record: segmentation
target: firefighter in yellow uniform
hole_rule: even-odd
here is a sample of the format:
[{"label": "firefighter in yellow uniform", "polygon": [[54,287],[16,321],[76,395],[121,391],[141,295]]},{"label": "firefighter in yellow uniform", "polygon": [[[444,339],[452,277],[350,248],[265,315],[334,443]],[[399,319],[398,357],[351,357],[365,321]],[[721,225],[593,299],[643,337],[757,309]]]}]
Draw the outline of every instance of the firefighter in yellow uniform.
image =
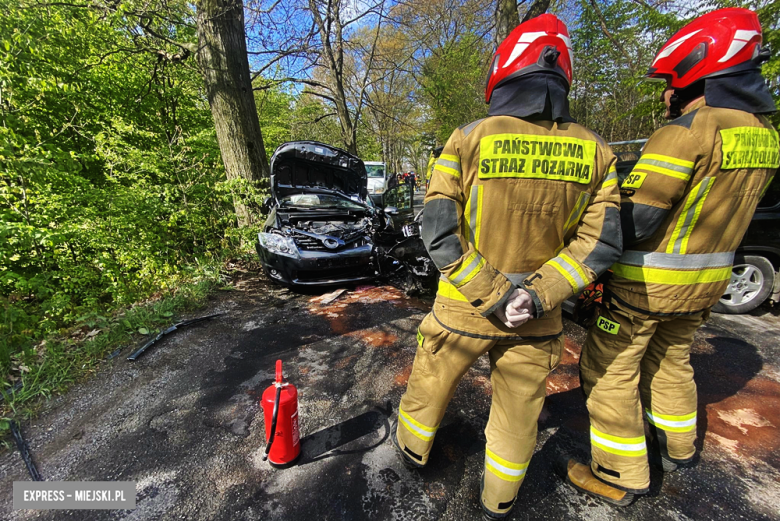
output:
[{"label": "firefighter in yellow uniform", "polygon": [[[671,122],[652,135],[635,167],[621,185],[621,217],[625,249],[604,289],[606,306],[589,332],[579,365],[589,413],[592,460],[590,467],[571,459],[563,462],[566,479],[580,490],[619,505],[629,504],[635,495],[647,493],[649,485],[648,458],[668,473],[693,462],[697,417],[697,393],[689,358],[694,334],[729,285],[734,255],[759,201],[778,166],[778,134],[763,114],[774,112],[774,104],[758,69],[767,54],[761,50],[761,29],[756,15],[747,9],[723,9],[702,16],[680,30],[660,50],[647,75],[668,82],[663,96]],[[642,416],[647,418],[652,436],[647,444]]]},{"label": "firefighter in yellow uniform", "polygon": [[461,376],[486,352],[490,357],[493,400],[486,432],[487,441],[481,499],[482,508],[488,518],[503,518],[510,512],[535,448],[538,418],[544,402],[546,376],[559,363],[563,345],[560,303],[583,289],[615,262],[621,253],[618,191],[614,154],[598,135],[575,123],[569,115],[567,97],[571,79],[571,45],[565,25],[552,15],[546,14],[519,25],[496,51],[486,91],[490,116],[455,130],[437,161],[425,201],[422,234],[426,247],[442,274],[434,307],[419,326],[417,351],[407,390],[400,402],[397,427],[391,436],[406,464],[418,467],[426,465],[437,430]]},{"label": "firefighter in yellow uniform", "polygon": [[426,169],[424,179],[426,192],[430,182],[436,162],[442,152],[444,147],[438,147],[433,149],[430,155],[429,161]]}]

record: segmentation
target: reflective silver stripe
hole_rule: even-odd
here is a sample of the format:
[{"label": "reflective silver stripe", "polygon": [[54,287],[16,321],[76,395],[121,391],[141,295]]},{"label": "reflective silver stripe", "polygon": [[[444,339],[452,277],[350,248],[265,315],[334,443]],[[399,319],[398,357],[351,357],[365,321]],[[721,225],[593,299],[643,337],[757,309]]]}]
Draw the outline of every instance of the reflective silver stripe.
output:
[{"label": "reflective silver stripe", "polygon": [[578,223],[582,213],[589,200],[590,196],[589,192],[584,192],[580,194],[580,195],[573,211],[565,225],[564,232],[564,236]]},{"label": "reflective silver stripe", "polygon": [[516,286],[519,286],[522,282],[524,280],[534,272],[527,272],[525,273],[504,273],[505,277]]},{"label": "reflective silver stripe", "polygon": [[574,265],[562,256],[558,256],[547,262],[556,264],[565,270],[574,280],[577,286],[580,290],[585,288],[589,284],[588,281],[581,276],[581,267]]},{"label": "reflective silver stripe", "polygon": [[459,173],[461,173],[461,167],[459,163],[452,161],[444,159],[439,158],[438,160],[437,158],[437,164],[446,167],[450,168],[457,171]]},{"label": "reflective silver stripe", "polygon": [[640,456],[646,454],[646,443],[643,436],[635,438],[623,438],[615,436],[609,436],[602,433],[591,427],[591,443],[600,447],[601,449],[614,454],[628,456]]},{"label": "reflective silver stripe", "polygon": [[693,172],[693,168],[686,167],[663,161],[654,159],[640,158],[637,163],[637,167],[642,164],[647,164],[656,166],[682,173],[687,175]]},{"label": "reflective silver stripe", "polygon": [[603,182],[606,183],[606,182],[614,179],[615,181],[617,178],[617,174],[616,170],[610,170],[605,178]]},{"label": "reflective silver stripe", "polygon": [[475,250],[478,248],[477,240],[478,222],[478,213],[480,209],[479,186],[472,186],[471,191],[471,195],[469,201],[470,210],[469,221],[469,242],[474,245]]},{"label": "reflective silver stripe", "polygon": [[721,267],[732,266],[735,252],[725,252],[705,254],[682,254],[654,252],[645,252],[639,251],[625,250],[618,261],[621,264],[636,266],[673,269],[677,268],[682,269],[691,269]]},{"label": "reflective silver stripe", "polygon": [[691,427],[697,425],[697,418],[695,414],[691,419],[683,420],[668,420],[661,417],[653,414],[649,411],[645,411],[647,416],[656,426],[662,427],[660,428],[667,427],[678,428]]},{"label": "reflective silver stripe", "polygon": [[509,476],[518,477],[523,476],[526,472],[528,468],[516,469],[510,468],[501,464],[493,458],[486,452],[486,458],[487,462],[498,470],[505,474]]},{"label": "reflective silver stripe", "polygon": [[692,224],[697,213],[697,209],[700,201],[705,197],[712,183],[714,182],[715,178],[706,178],[697,186],[700,186],[684,217],[684,221],[679,231],[675,230],[677,234],[672,253],[680,254],[681,252],[683,242],[687,237],[689,228]]},{"label": "reflective silver stripe", "polygon": [[466,267],[462,269],[459,275],[455,278],[450,280],[451,283],[457,287],[461,282],[465,279],[477,268],[479,264],[483,260],[482,255],[476,254],[473,259]]}]

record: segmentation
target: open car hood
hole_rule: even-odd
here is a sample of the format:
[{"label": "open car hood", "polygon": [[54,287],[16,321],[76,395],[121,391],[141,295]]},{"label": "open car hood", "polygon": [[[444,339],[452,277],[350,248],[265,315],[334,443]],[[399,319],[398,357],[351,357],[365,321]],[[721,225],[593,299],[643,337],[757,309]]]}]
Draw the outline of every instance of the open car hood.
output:
[{"label": "open car hood", "polygon": [[341,149],[315,141],[296,141],[283,144],[276,149],[271,159],[271,185],[273,196],[277,200],[286,195],[310,191],[315,192],[320,191],[337,192],[350,197],[358,197],[364,201],[367,196],[367,173],[362,160]]}]

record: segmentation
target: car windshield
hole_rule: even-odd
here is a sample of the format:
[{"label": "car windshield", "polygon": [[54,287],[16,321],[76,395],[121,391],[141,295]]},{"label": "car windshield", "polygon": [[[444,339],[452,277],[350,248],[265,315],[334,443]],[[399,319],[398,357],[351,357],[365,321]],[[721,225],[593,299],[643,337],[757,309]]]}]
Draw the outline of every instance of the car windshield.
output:
[{"label": "car windshield", "polygon": [[331,208],[351,210],[360,210],[365,209],[365,206],[358,203],[337,195],[310,193],[303,193],[284,196],[280,201],[280,207],[300,207],[316,209],[319,208]]},{"label": "car windshield", "polygon": [[368,178],[383,178],[385,174],[384,173],[384,165],[366,165],[367,174]]}]

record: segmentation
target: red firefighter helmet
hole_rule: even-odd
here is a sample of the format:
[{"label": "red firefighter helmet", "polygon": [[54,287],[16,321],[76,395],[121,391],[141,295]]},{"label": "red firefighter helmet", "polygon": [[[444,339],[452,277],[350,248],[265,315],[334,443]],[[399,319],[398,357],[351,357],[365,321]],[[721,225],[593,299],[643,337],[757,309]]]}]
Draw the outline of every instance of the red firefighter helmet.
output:
[{"label": "red firefighter helmet", "polygon": [[494,56],[488,75],[485,93],[485,102],[489,103],[494,89],[501,84],[513,78],[537,72],[551,72],[559,74],[566,79],[568,85],[571,85],[573,55],[568,30],[564,23],[552,14],[543,14],[517,26],[499,46]]},{"label": "red firefighter helmet", "polygon": [[761,53],[762,31],[757,15],[748,9],[738,8],[727,8],[714,11],[697,18],[678,31],[659,51],[647,73],[648,78],[666,80],[671,88],[684,88],[701,79],[726,74],[738,70],[734,68],[747,62],[755,61],[751,66],[757,66],[760,60],[756,61]]}]

